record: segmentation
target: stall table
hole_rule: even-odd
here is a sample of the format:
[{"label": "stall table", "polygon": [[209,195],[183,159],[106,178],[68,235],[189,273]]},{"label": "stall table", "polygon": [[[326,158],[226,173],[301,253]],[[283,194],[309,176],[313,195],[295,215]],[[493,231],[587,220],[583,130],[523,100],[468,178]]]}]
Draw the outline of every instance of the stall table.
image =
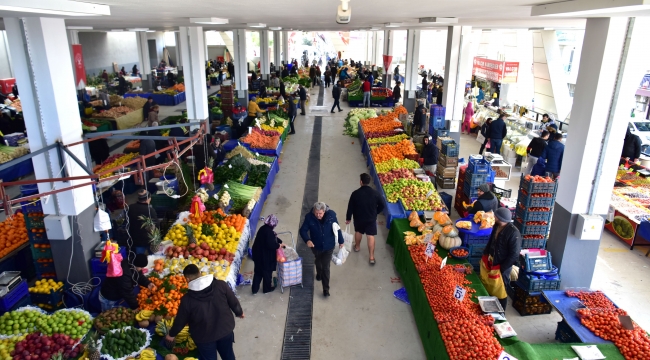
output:
[{"label": "stall table", "polygon": [[34,172],[34,168],[31,159],[27,159],[23,161],[0,171],[0,180],[7,182],[13,181],[22,177],[30,174]]},{"label": "stall table", "polygon": [[111,122],[113,126],[113,129],[122,130],[129,129],[135,127],[143,122],[143,114],[142,110],[135,110],[127,114],[117,118],[101,118],[104,120]]},{"label": "stall table", "polygon": [[600,344],[612,344],[612,343],[597,336],[587,328],[582,325],[580,320],[577,316],[575,309],[578,307],[582,307],[579,303],[579,299],[574,297],[567,296],[563,290],[545,290],[541,293],[564,319],[569,327],[573,330],[578,337],[583,343]]},{"label": "stall table", "polygon": [[186,101],[186,96],[185,92],[181,92],[174,95],[161,94],[149,93],[128,93],[124,94],[124,98],[133,97],[142,97],[146,99],[151,96],[157,104],[161,106],[174,106]]},{"label": "stall table", "polygon": [[[396,219],[391,226],[387,241],[394,249],[394,264],[406,289],[418,330],[427,359],[449,359],[445,346],[419,276],[404,240],[403,231],[415,231],[410,227],[407,219]],[[555,343],[551,344],[531,344],[518,340],[517,337],[498,339],[507,353],[519,359],[533,360],[562,359],[576,358],[577,354],[571,349],[570,344]],[[613,344],[598,344],[598,347],[608,360],[624,358]],[[475,296],[484,296],[488,295],[476,272],[466,277],[471,283],[470,287],[476,290]],[[467,261],[450,258],[446,264],[468,263]],[[436,248],[436,252],[441,256],[447,256],[447,250]]]}]

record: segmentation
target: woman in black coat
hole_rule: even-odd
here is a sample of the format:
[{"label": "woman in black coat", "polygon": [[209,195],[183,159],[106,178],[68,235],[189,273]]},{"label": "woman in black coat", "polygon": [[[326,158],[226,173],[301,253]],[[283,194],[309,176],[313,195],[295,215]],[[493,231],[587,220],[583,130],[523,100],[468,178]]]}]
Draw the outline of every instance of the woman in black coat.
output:
[{"label": "woman in black coat", "polygon": [[280,246],[284,247],[281,240],[277,238],[274,229],[278,222],[277,216],[271,214],[264,220],[265,224],[258,231],[252,248],[253,260],[255,264],[253,281],[252,286],[252,292],[255,296],[259,290],[261,281],[263,284],[263,293],[273,292],[275,288],[272,284],[272,274],[277,266],[276,251]]}]

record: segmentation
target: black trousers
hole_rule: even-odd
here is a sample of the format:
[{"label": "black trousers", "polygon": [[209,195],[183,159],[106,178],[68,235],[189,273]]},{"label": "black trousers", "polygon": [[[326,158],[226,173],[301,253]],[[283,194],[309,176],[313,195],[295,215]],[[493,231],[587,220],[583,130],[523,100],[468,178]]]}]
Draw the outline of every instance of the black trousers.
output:
[{"label": "black trousers", "polygon": [[291,133],[295,133],[294,123],[296,116],[296,114],[292,115],[292,116],[290,120],[290,131]]},{"label": "black trousers", "polygon": [[316,275],[320,277],[322,282],[323,290],[325,291],[329,291],[330,270],[330,266],[332,259],[333,253],[333,249],[325,251],[316,250],[315,248],[311,248],[313,253],[315,257]]},{"label": "black trousers", "polygon": [[342,111],[340,107],[340,100],[335,98],[334,101],[334,103],[332,107],[331,111],[332,113],[337,106],[338,108],[339,109],[337,110]]},{"label": "black trousers", "polygon": [[252,293],[255,294],[259,291],[260,283],[262,283],[262,288],[264,294],[272,290],[272,275],[273,271],[267,271],[261,270],[256,267],[254,270],[254,275],[252,285]]},{"label": "black trousers", "polygon": [[[506,292],[509,296],[513,296],[514,292],[511,286],[510,281],[510,276],[512,269],[512,267],[509,268],[504,270],[501,274],[504,284],[506,291]],[[499,299],[499,301],[504,311],[506,310],[507,304],[507,297],[503,299]]]},{"label": "black trousers", "polygon": [[486,138],[480,148],[479,154],[481,154],[482,156],[484,149],[485,151],[485,147],[488,141],[488,139]]}]

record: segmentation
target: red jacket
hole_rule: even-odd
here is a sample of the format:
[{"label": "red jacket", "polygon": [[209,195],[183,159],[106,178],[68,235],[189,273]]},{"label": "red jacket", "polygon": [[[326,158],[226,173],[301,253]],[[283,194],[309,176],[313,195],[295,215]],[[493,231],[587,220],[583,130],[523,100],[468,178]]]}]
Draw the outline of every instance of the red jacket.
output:
[{"label": "red jacket", "polygon": [[363,91],[366,92],[370,92],[371,90],[371,85],[369,81],[364,81],[364,82],[362,86]]}]

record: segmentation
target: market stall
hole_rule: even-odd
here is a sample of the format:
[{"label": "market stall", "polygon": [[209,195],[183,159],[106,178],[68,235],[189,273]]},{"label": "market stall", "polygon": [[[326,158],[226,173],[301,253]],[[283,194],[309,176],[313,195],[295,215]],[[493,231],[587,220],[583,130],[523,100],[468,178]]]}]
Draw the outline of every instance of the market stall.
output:
[{"label": "market stall", "polygon": [[644,237],[641,233],[640,227],[650,229],[650,182],[643,174],[649,174],[645,168],[639,165],[633,164],[629,164],[622,158],[620,168],[617,173],[617,181],[611,195],[610,208],[605,228],[616,235],[620,239],[629,245],[631,250],[636,246],[650,246],[650,239]]},{"label": "market stall", "polygon": [[155,102],[159,105],[164,106],[174,106],[186,101],[186,96],[183,84],[177,84],[174,88],[170,88],[162,91],[158,91],[151,93],[133,92],[125,93],[123,98],[136,97],[142,97],[146,99],[152,97]]},{"label": "market stall", "polygon": [[142,123],[144,120],[142,111],[136,110],[126,106],[118,106],[106,111],[103,111],[99,113],[93,113],[91,116],[91,120],[94,118],[99,118],[110,122],[113,129],[122,130],[133,128]]}]

